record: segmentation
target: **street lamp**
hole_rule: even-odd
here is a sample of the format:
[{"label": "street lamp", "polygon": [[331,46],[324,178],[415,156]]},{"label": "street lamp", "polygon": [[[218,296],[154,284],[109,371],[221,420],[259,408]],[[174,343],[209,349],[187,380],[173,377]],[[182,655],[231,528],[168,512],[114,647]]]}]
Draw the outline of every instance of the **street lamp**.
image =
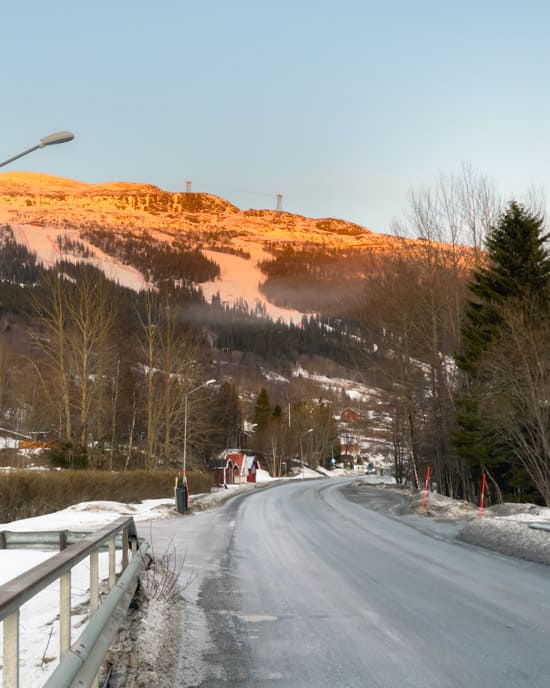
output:
[{"label": "street lamp", "polygon": [[36,150],[52,145],[68,142],[74,139],[74,134],[68,131],[60,131],[41,138],[38,144],[0,163],[0,167],[4,166]]},{"label": "street lamp", "polygon": [[183,475],[184,483],[187,487],[186,468],[187,442],[188,409],[188,399],[190,395],[204,387],[208,386],[216,382],[216,379],[210,379],[205,382],[187,392],[184,398],[184,433],[183,460]]}]

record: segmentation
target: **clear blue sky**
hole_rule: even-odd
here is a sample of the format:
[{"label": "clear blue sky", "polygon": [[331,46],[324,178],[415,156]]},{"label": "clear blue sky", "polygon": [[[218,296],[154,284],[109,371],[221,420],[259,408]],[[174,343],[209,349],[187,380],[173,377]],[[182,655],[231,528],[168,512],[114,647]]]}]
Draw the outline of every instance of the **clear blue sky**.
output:
[{"label": "clear blue sky", "polygon": [[439,173],[457,173],[464,162],[492,178],[504,197],[521,197],[530,186],[550,189],[550,4],[543,0],[461,0],[385,0],[279,0],[273,3],[262,0],[96,0],[84,3],[76,0],[19,0],[2,8],[2,160],[34,144],[42,136],[64,128],[76,134],[74,142],[38,151],[3,169],[37,171],[91,182],[126,181],[153,183],[169,191],[184,190],[186,179],[193,180],[193,190],[217,193],[241,207],[275,207],[275,194],[284,194],[283,209],[313,217],[341,217],[380,232],[389,231],[392,219],[406,214],[409,189],[434,184]]}]

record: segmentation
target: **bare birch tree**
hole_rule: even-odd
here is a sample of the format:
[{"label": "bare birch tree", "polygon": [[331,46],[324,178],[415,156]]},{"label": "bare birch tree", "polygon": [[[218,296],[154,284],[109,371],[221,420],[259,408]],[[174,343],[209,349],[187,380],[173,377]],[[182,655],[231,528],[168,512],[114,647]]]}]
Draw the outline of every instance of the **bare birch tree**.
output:
[{"label": "bare birch tree", "polygon": [[79,447],[82,452],[87,453],[91,422],[98,409],[95,403],[100,395],[102,387],[108,383],[109,354],[108,343],[115,319],[115,307],[109,291],[106,279],[97,271],[84,266],[71,267],[72,277],[61,264],[43,274],[41,291],[34,296],[34,309],[42,332],[36,341],[43,355],[42,361],[35,363],[35,368],[50,403],[57,408],[62,428],[62,439],[75,449]]},{"label": "bare birch tree", "polygon": [[141,332],[141,348],[145,363],[145,394],[144,403],[146,420],[145,465],[147,469],[152,469],[161,461],[173,461],[182,449],[185,406],[185,396],[193,384],[193,380],[200,374],[197,356],[197,349],[190,336],[178,323],[176,311],[171,304],[150,293],[145,296],[144,314],[140,314]]},{"label": "bare birch tree", "polygon": [[483,410],[487,412],[494,425],[513,450],[517,460],[524,468],[547,506],[550,506],[550,316],[546,302],[536,295],[528,301],[507,303],[498,310],[502,320],[502,333],[497,344],[492,349],[484,362],[484,369],[488,374],[490,383],[482,401]]}]

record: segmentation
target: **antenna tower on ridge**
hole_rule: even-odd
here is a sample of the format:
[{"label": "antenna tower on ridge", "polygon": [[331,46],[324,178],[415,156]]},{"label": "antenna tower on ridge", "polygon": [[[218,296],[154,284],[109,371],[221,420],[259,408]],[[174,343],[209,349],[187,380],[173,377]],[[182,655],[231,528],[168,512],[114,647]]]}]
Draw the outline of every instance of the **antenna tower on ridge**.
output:
[{"label": "antenna tower on ridge", "polygon": [[283,195],[279,193],[279,194],[276,195],[276,211],[283,211],[282,204]]},{"label": "antenna tower on ridge", "polygon": [[189,180],[188,180],[185,182],[186,192],[187,193],[191,192],[191,186],[192,182]]}]

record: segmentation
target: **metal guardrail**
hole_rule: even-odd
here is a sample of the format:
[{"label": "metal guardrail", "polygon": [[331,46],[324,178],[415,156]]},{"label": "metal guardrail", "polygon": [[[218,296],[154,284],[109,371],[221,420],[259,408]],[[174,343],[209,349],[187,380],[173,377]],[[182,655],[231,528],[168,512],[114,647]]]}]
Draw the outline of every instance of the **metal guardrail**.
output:
[{"label": "metal guardrail", "polygon": [[[68,530],[52,531],[10,531],[4,530],[0,532],[0,549],[38,549],[42,550],[53,549],[63,550],[68,546],[79,542],[92,533],[92,531],[72,531]],[[123,545],[122,540],[122,534],[116,536],[116,548],[121,549]],[[107,549],[108,545],[103,545],[103,549]]]},{"label": "metal guardrail", "polygon": [[[148,544],[143,542],[138,549],[138,538],[133,518],[122,517],[100,530],[79,538],[56,555],[0,586],[0,618],[4,627],[3,658],[3,688],[19,688],[19,623],[20,607],[53,582],[60,580],[60,648],[59,652],[60,662],[45,685],[49,688],[67,688],[71,686],[93,687],[98,685],[98,674],[102,661],[127,610],[136,588],[139,572],[145,563]],[[89,620],[85,629],[71,648],[71,569],[88,556],[90,560],[90,589]],[[109,553],[109,594],[99,606],[99,551],[107,546]],[[122,548],[122,573],[117,583],[115,569],[116,536],[120,536]],[[130,564],[128,554],[131,545],[133,556]],[[53,540],[49,532],[44,541]],[[32,545],[36,546],[37,542],[33,539]]]},{"label": "metal guardrail", "polygon": [[529,523],[529,528],[540,530],[543,530],[550,531],[550,522],[535,522],[533,523]]}]

